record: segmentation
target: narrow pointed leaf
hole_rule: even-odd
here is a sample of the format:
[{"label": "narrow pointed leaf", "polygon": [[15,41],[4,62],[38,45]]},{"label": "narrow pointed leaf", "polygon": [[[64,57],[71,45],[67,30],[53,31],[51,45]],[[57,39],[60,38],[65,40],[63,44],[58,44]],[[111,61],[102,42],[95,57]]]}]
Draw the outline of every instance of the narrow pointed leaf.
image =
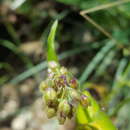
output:
[{"label": "narrow pointed leaf", "polygon": [[50,61],[54,61],[58,62],[58,60],[55,49],[55,36],[58,23],[57,19],[52,26],[52,27],[49,34],[47,43],[48,47],[47,54],[48,63]]}]

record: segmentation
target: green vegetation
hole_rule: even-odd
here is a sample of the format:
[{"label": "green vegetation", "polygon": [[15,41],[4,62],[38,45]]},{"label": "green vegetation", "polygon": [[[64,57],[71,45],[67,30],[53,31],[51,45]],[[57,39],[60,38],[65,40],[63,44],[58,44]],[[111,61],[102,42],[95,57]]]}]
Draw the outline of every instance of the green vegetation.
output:
[{"label": "green vegetation", "polygon": [[55,39],[55,34],[58,22],[56,20],[52,26],[50,33],[48,37],[48,48],[47,52],[48,62],[48,75],[47,79],[41,82],[40,87],[46,107],[46,111],[48,118],[53,118],[51,117],[57,116],[58,119],[60,124],[64,124],[67,118],[71,119],[74,115],[76,111],[76,115],[77,122],[78,124],[76,130],[80,129],[85,130],[89,129],[106,130],[116,130],[115,126],[112,123],[108,116],[103,112],[101,110],[97,102],[96,101],[87,90],[80,91],[82,87],[83,86],[79,87],[80,85],[76,79],[72,75],[65,67],[61,67],[58,61],[55,49],[55,42],[54,37]]},{"label": "green vegetation", "polygon": [[[87,88],[100,105],[110,117],[115,125],[120,130],[130,130],[130,118],[129,114],[130,100],[130,45],[129,41],[130,31],[129,29],[130,25],[130,0],[88,0],[58,0],[54,1],[50,0],[46,1],[36,0],[2,0],[0,3],[0,86],[0,112],[5,109],[4,107],[7,101],[7,100],[3,95],[3,90],[6,85],[10,84],[18,87],[11,88],[16,91],[18,95],[21,90],[19,86],[29,80],[33,80],[36,84],[34,86],[34,90],[30,92],[34,95],[26,96],[19,96],[19,110],[22,111],[25,106],[25,111],[27,111],[26,107],[30,106],[34,103],[32,102],[23,103],[23,98],[35,100],[39,98],[40,94],[37,87],[40,82],[45,79],[47,64],[46,55],[54,54],[50,57],[48,57],[48,62],[52,59],[58,60],[62,65],[67,67],[76,76],[80,83],[80,89],[83,90]],[[9,118],[0,117],[0,129],[7,125],[9,127],[15,117],[19,116],[19,111],[17,111]],[[50,38],[52,36],[47,37],[52,24],[51,22],[57,19],[59,20],[59,25],[56,37]],[[53,49],[46,50],[47,43],[54,41],[55,38],[55,48],[58,55],[58,59],[55,53],[53,53]]]}]

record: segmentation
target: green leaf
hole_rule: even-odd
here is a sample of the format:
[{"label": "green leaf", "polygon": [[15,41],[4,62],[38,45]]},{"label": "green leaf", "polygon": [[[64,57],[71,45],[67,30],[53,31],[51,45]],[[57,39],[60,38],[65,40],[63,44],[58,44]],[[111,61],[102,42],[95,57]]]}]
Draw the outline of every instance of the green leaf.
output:
[{"label": "green leaf", "polygon": [[58,59],[55,51],[55,38],[56,30],[58,25],[58,21],[56,20],[53,24],[50,31],[47,42],[48,48],[47,52],[47,56],[48,62],[51,61],[56,61],[57,63]]},{"label": "green leaf", "polygon": [[89,76],[98,65],[108,52],[115,46],[115,42],[113,41],[109,41],[105,46],[101,48],[101,49],[92,60],[86,67],[83,73],[80,78],[80,82],[82,83],[86,82],[84,81],[87,80]]},{"label": "green leaf", "polygon": [[4,40],[0,39],[0,46],[6,47],[7,48],[20,58],[25,64],[27,68],[29,68],[33,66],[33,65],[30,59],[20,51],[18,47],[13,43],[7,40]]}]

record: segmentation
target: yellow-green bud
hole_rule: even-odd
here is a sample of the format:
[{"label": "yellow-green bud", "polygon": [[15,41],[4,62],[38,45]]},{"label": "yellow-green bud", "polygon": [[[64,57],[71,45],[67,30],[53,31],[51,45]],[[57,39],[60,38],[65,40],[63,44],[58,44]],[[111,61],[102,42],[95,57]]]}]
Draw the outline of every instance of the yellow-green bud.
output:
[{"label": "yellow-green bud", "polygon": [[67,74],[68,71],[67,70],[65,67],[61,67],[61,68],[60,70],[61,74],[65,75],[63,74]]},{"label": "yellow-green bud", "polygon": [[64,116],[69,114],[71,108],[67,101],[68,100],[63,100],[59,103],[58,110],[59,112],[63,114],[61,115],[65,115]]},{"label": "yellow-green bud", "polygon": [[62,124],[60,125],[64,124],[64,123],[66,119],[66,117],[63,117],[60,115],[57,116],[59,123],[60,124]]},{"label": "yellow-green bud", "polygon": [[70,94],[72,98],[73,101],[80,101],[80,95],[79,94],[76,90],[72,89],[74,90],[70,90]]},{"label": "yellow-green bud", "polygon": [[47,88],[44,93],[44,98],[47,104],[49,104],[55,101],[57,96],[56,95],[56,91],[52,88]]},{"label": "yellow-green bud", "polygon": [[81,104],[86,107],[89,105],[88,97],[85,95],[81,95]]},{"label": "yellow-green bud", "polygon": [[56,114],[56,113],[55,109],[47,107],[46,111],[47,113],[47,117],[50,118],[54,117]]},{"label": "yellow-green bud", "polygon": [[59,104],[58,108],[57,117],[59,121],[60,124],[64,124],[65,121],[69,114],[71,110],[71,108],[67,101],[68,100],[63,99],[65,100],[62,100]]},{"label": "yellow-green bud", "polygon": [[71,79],[69,83],[72,88],[76,89],[78,85],[78,83],[76,79],[74,78],[72,79]]},{"label": "yellow-green bud", "polygon": [[48,87],[46,82],[44,81],[41,82],[39,87],[41,92],[42,92]]},{"label": "yellow-green bud", "polygon": [[48,64],[49,68],[54,69],[58,67],[58,63],[54,61],[50,61]]}]

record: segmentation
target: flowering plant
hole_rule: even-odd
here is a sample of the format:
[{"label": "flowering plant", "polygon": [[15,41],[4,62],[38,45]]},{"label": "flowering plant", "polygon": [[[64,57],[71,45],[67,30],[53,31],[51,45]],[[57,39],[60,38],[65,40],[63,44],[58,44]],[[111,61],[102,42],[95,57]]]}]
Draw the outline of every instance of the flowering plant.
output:
[{"label": "flowering plant", "polygon": [[46,110],[48,118],[50,118],[56,116],[59,121],[60,124],[63,124],[67,118],[71,119],[74,115],[75,114],[76,119],[78,126],[77,124],[77,129],[80,130],[116,130],[115,126],[112,123],[108,116],[103,112],[101,110],[97,102],[96,101],[87,90],[82,91],[79,83],[77,79],[73,76],[71,72],[70,72],[64,67],[60,66],[55,50],[54,42],[55,38],[56,29],[59,21],[55,21],[51,29],[50,33],[48,37],[48,48],[47,52],[48,66],[48,76],[45,81],[42,81],[40,85],[40,89],[43,95],[43,100],[45,101],[46,105]]}]

